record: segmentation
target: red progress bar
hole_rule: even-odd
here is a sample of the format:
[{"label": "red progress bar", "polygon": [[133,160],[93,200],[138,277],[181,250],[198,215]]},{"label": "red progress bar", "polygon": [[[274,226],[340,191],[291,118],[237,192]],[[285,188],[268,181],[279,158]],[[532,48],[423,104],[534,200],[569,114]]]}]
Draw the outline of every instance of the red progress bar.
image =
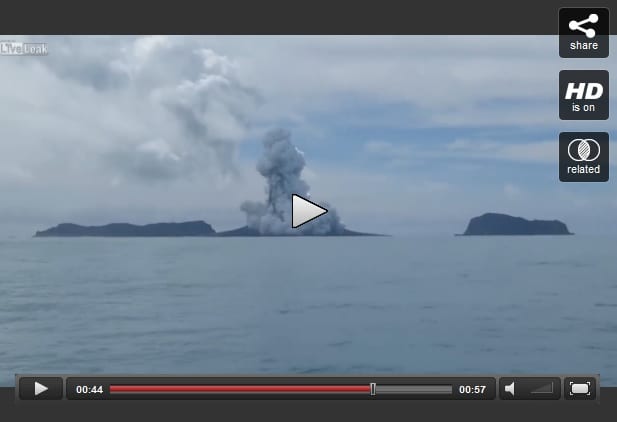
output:
[{"label": "red progress bar", "polygon": [[204,392],[219,393],[334,393],[370,393],[371,390],[369,385],[110,385],[109,389],[110,393],[175,393],[179,392],[194,393]]}]

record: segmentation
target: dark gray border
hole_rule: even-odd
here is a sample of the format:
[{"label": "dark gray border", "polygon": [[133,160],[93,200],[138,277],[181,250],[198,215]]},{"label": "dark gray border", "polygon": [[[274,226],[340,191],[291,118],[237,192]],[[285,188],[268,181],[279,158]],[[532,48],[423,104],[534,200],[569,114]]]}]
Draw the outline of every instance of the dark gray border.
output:
[{"label": "dark gray border", "polygon": [[441,402],[417,400],[403,401],[360,401],[338,400],[309,401],[295,400],[221,400],[193,401],[110,401],[74,402],[62,401],[54,402],[16,403],[14,399],[14,388],[0,388],[0,413],[2,420],[15,421],[88,421],[184,421],[195,420],[228,421],[236,420],[245,421],[326,421],[331,420],[356,422],[365,420],[373,422],[394,420],[447,421],[481,421],[488,420],[501,422],[516,421],[613,421],[617,412],[617,387],[601,389],[602,402],[562,401],[526,402],[506,401],[451,401]]},{"label": "dark gray border", "polygon": [[[596,0],[587,4],[580,0],[520,0],[507,2],[490,0],[456,1],[364,0],[346,1],[318,0],[305,1],[271,0],[250,1],[234,0],[218,1],[176,0],[172,2],[155,1],[124,1],[86,2],[82,0],[62,0],[46,1],[20,0],[3,3],[0,15],[0,31],[6,34],[182,34],[365,34],[434,34],[455,35],[459,34],[530,35],[556,35],[558,31],[558,10],[562,7],[610,7],[612,1]],[[617,33],[612,19],[610,34]]]},{"label": "dark gray border", "polygon": [[[72,0],[41,2],[23,0],[4,3],[0,15],[0,31],[6,34],[283,34],[367,34],[392,35],[396,34],[491,35],[557,35],[558,8],[566,6],[610,7],[612,2],[604,0],[585,5],[582,1],[524,0],[513,2],[484,1],[420,2],[396,0],[341,2],[314,0],[301,3],[284,0],[262,0],[257,2],[230,0],[223,2],[206,1],[142,2],[105,2],[95,3]],[[605,421],[613,420],[617,414],[617,388],[602,387],[602,404],[594,402],[455,402],[395,401],[246,401],[86,402],[82,403],[46,402],[15,406],[15,388],[0,388],[0,412],[3,420],[90,420],[187,420],[195,418],[210,420],[283,420],[287,421],[346,420],[365,420],[376,421],[402,418],[406,420],[496,420],[500,422],[530,420],[582,420]],[[610,34],[617,34],[613,19]]]}]

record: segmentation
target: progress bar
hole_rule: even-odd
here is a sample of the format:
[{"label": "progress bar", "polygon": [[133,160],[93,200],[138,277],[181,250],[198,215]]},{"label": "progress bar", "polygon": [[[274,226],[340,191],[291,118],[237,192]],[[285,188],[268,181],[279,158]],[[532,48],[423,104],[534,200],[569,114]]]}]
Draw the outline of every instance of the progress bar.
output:
[{"label": "progress bar", "polygon": [[111,394],[120,393],[351,393],[349,394],[358,393],[370,394],[371,390],[370,385],[109,385],[109,391]]},{"label": "progress bar", "polygon": [[491,400],[496,398],[496,379],[492,377],[398,377],[376,376],[243,376],[232,377],[214,376],[91,376],[67,376],[65,380],[66,398],[70,400],[167,400],[224,399],[335,399],[366,400],[399,399]]}]

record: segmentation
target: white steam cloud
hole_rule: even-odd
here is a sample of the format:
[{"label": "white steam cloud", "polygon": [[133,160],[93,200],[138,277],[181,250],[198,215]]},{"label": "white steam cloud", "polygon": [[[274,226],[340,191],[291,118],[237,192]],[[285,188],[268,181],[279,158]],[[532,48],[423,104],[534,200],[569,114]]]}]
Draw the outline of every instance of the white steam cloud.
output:
[{"label": "white steam cloud", "polygon": [[[36,120],[53,123],[61,117],[66,120],[31,137],[62,154],[63,160],[71,159],[101,164],[96,175],[121,180],[146,182],[172,180],[197,176],[226,180],[237,172],[235,161],[237,147],[248,137],[249,125],[262,101],[258,92],[240,77],[238,62],[205,46],[198,38],[159,36],[122,38],[112,41],[95,40],[90,37],[70,37],[59,42],[52,56],[9,64],[10,73],[1,66],[3,73],[19,75],[30,72],[31,104],[42,104],[35,109],[47,115]],[[26,96],[18,91],[12,94],[16,105],[29,104],[19,96]],[[11,107],[7,94],[0,87],[0,97]],[[23,115],[30,115],[35,111],[29,106]],[[77,126],[81,133],[66,128]],[[61,133],[59,140],[52,139],[56,133]],[[38,123],[31,131],[40,130]]]},{"label": "white steam cloud", "polygon": [[241,206],[241,210],[247,214],[247,226],[258,231],[264,235],[287,235],[300,234],[320,235],[341,234],[346,230],[335,209],[326,203],[319,203],[328,209],[328,213],[296,229],[292,229],[291,216],[291,199],[293,193],[310,200],[309,186],[301,177],[301,173],[305,165],[304,155],[290,142],[290,132],[279,129],[267,134],[263,142],[265,150],[257,165],[257,171],[267,179],[267,197],[266,202],[245,201]]}]

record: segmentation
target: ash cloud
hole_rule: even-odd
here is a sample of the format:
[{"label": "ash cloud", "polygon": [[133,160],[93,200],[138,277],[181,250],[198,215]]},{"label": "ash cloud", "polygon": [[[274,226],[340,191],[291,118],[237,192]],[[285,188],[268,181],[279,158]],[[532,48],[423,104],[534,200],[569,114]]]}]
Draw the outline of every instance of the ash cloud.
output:
[{"label": "ash cloud", "polygon": [[341,234],[346,230],[336,210],[327,203],[318,203],[328,209],[328,213],[296,229],[291,228],[291,197],[294,193],[310,200],[309,185],[300,177],[305,165],[304,154],[291,143],[289,131],[278,129],[268,133],[263,140],[264,152],[257,165],[257,170],[266,180],[266,202],[245,201],[241,206],[241,210],[247,214],[247,227],[257,230],[263,235],[276,235],[297,234],[322,235]]},{"label": "ash cloud", "polygon": [[156,90],[153,95],[176,119],[180,126],[185,139],[190,141],[191,149],[186,156],[193,156],[200,153],[200,147],[205,146],[215,153],[216,158],[215,162],[223,173],[233,169],[234,154],[237,146],[245,138],[249,124],[249,118],[261,101],[259,95],[253,90],[243,85],[237,77],[234,64],[227,58],[207,49],[202,49],[194,52],[202,61],[202,72],[193,80],[184,80],[177,85]]},{"label": "ash cloud", "polygon": [[[245,84],[239,74],[238,63],[230,58],[204,46],[204,42],[198,38],[159,36],[115,39],[86,37],[66,37],[54,42],[54,54],[47,57],[34,59],[39,63],[37,69],[47,75],[59,92],[71,99],[56,107],[55,114],[60,114],[65,107],[70,121],[87,121],[96,115],[95,124],[87,122],[102,132],[100,141],[92,139],[80,140],[82,154],[93,153],[93,160],[100,159],[104,168],[112,169],[114,178],[142,181],[162,181],[207,174],[218,178],[236,175],[235,158],[238,145],[246,138],[254,114],[263,101],[258,92],[251,86]],[[96,104],[95,109],[87,115],[83,110],[90,104]],[[87,142],[92,146],[93,152],[82,145]],[[56,98],[50,97],[49,103],[56,105]],[[42,94],[34,93],[41,103]]]}]

